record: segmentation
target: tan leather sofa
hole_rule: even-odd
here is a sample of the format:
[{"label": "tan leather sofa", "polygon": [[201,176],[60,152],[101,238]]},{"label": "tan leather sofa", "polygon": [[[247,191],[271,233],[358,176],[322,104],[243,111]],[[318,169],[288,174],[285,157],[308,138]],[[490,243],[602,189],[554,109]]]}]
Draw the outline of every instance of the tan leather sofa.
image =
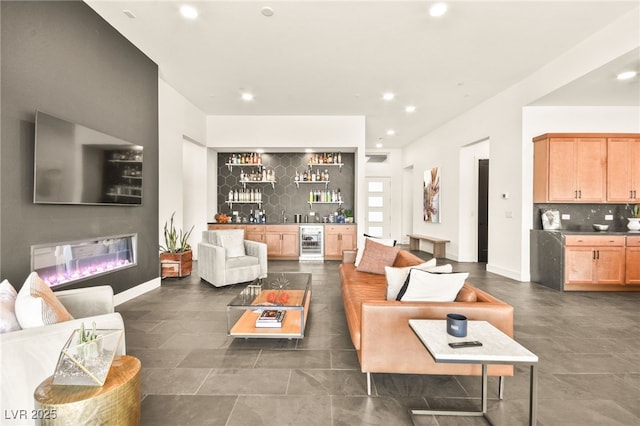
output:
[{"label": "tan leather sofa", "polygon": [[[465,315],[471,320],[483,320],[489,322],[509,336],[513,337],[513,307],[466,282],[454,302],[403,302],[386,300],[386,276],[360,272],[354,267],[355,251],[345,251],[340,269],[342,294],[346,317],[352,341],[357,352],[362,372],[367,374],[367,392],[371,395],[371,373],[380,373],[458,375],[481,375],[481,365],[436,363],[408,325],[408,319],[446,319],[447,313],[457,313]],[[424,260],[402,249],[396,257],[394,267],[400,267],[421,264]],[[492,376],[513,376],[513,365],[490,365],[487,373]],[[500,394],[504,382],[500,379]]]}]

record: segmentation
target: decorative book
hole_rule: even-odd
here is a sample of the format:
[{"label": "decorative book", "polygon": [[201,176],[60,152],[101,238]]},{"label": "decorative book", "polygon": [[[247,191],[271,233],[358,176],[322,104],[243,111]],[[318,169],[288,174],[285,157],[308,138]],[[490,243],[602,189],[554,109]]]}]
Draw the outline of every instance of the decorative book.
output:
[{"label": "decorative book", "polygon": [[278,328],[282,327],[282,322],[285,316],[286,312],[285,310],[278,310],[268,309],[261,312],[256,320],[256,327],[274,328]]}]

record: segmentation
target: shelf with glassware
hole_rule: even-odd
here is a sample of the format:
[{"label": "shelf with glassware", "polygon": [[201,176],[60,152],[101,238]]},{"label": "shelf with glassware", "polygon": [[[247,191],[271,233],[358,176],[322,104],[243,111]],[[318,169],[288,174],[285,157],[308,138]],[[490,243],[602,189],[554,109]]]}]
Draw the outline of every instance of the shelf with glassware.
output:
[{"label": "shelf with glassware", "polygon": [[230,190],[226,201],[224,202],[231,207],[235,204],[255,204],[261,207],[262,203],[262,192],[258,189],[252,189],[247,190],[243,188],[239,190]]},{"label": "shelf with glassware", "polygon": [[341,205],[343,202],[341,193],[340,189],[336,190],[330,190],[327,189],[323,190],[313,190],[309,191],[309,197],[307,201],[311,207],[314,204],[336,204]]},{"label": "shelf with glassware", "polygon": [[339,153],[320,153],[311,155],[308,161],[308,165],[310,168],[314,166],[320,167],[329,166],[336,166],[340,167],[340,172],[343,166],[342,159],[342,154],[338,152]]},{"label": "shelf with glassware", "polygon": [[262,155],[259,153],[241,153],[237,154],[233,154],[229,155],[225,164],[231,172],[234,166],[239,167],[257,167],[262,168],[263,165],[262,160]]},{"label": "shelf with glassware", "polygon": [[330,182],[328,169],[322,170],[313,170],[310,165],[309,168],[301,172],[296,171],[294,182],[299,189],[299,184],[324,184],[326,190],[328,187],[328,183]]}]

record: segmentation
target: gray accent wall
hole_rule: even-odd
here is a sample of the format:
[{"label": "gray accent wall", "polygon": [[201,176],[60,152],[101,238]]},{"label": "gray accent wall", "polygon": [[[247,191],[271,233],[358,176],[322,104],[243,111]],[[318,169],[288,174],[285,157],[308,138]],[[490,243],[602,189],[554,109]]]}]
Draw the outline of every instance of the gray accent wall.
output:
[{"label": "gray accent wall", "polygon": [[[30,271],[30,245],[131,233],[138,233],[138,266],[72,285],[66,288],[111,284],[116,294],[159,276],[158,235],[158,66],[81,1],[1,1],[1,99],[0,196],[0,277],[8,279],[19,289]],[[144,170],[143,205],[139,207],[107,206],[48,205],[33,203],[34,118],[37,109],[134,143],[144,147]]]},{"label": "gray accent wall", "polygon": [[262,190],[263,200],[262,206],[241,204],[234,204],[232,209],[226,202],[230,190],[240,190],[243,186],[240,182],[240,172],[251,173],[260,171],[258,166],[233,167],[229,168],[225,164],[232,153],[218,153],[218,190],[217,194],[218,212],[229,214],[233,211],[238,211],[240,216],[244,218],[249,216],[252,209],[263,209],[267,217],[267,223],[281,223],[283,209],[287,218],[287,223],[294,223],[294,215],[299,214],[309,216],[309,211],[314,211],[319,221],[326,216],[337,211],[339,204],[309,204],[309,192],[315,190],[322,190],[326,188],[330,191],[340,189],[343,202],[342,208],[354,210],[355,166],[355,157],[353,153],[341,153],[343,167],[317,164],[312,166],[312,170],[329,171],[329,181],[326,185],[321,182],[295,185],[295,171],[302,172],[308,169],[308,162],[312,154],[300,153],[265,153],[261,155],[265,169],[274,171],[276,182],[273,187],[269,184],[258,183],[246,185],[249,188]]}]

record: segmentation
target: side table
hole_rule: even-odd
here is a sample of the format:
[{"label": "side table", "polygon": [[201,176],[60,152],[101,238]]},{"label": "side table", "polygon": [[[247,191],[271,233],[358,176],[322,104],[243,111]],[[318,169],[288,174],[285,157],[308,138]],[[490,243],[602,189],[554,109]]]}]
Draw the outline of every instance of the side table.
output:
[{"label": "side table", "polygon": [[40,425],[73,426],[83,424],[123,426],[134,426],[140,424],[140,413],[141,383],[140,379],[141,363],[137,358],[125,355],[114,358],[112,365],[104,385],[100,387],[86,386],[64,386],[52,384],[53,376],[49,377],[38,386],[34,392],[35,406],[39,418],[35,422]]},{"label": "side table", "polygon": [[[481,364],[482,370],[481,411],[427,410],[412,410],[411,413],[417,415],[481,416],[490,422],[487,416],[487,364],[508,364],[521,363],[530,365],[529,426],[535,426],[537,422],[537,369],[538,357],[504,333],[486,321],[468,321],[468,335],[464,338],[454,337],[446,334],[446,320],[428,320],[410,319],[409,325],[426,348],[436,362],[450,363]],[[452,349],[448,344],[461,341],[480,341],[484,346]]]}]

